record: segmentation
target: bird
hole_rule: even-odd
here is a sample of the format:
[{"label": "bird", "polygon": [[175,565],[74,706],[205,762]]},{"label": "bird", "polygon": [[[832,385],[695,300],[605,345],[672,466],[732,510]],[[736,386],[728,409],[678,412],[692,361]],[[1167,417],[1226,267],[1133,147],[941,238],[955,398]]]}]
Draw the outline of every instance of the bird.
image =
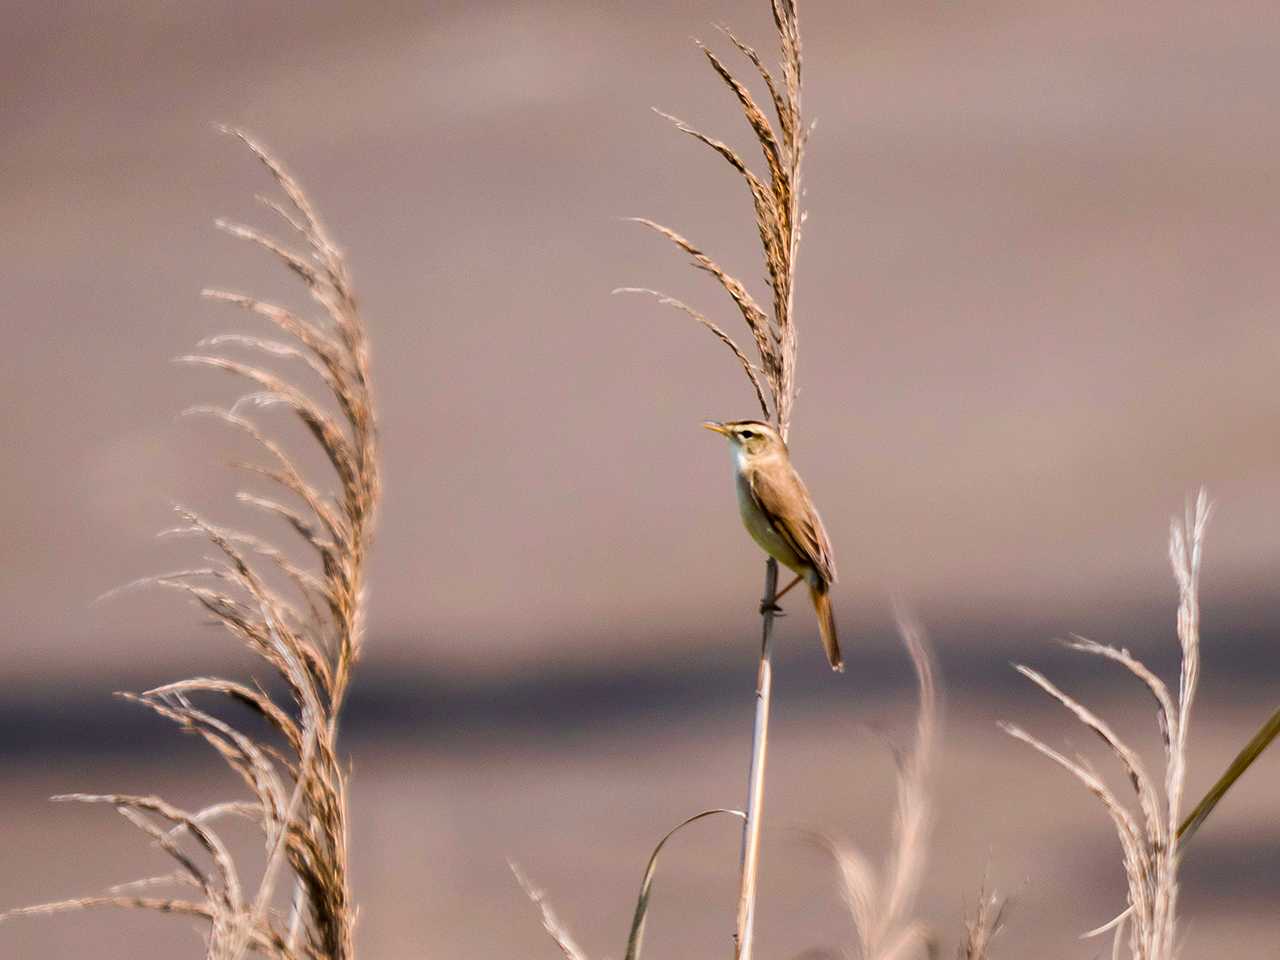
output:
[{"label": "bird", "polygon": [[736,487],[741,519],[751,537],[768,555],[794,572],[797,577],[775,596],[775,602],[803,579],[808,585],[825,653],[832,669],[842,673],[844,669],[829,589],[836,580],[836,568],[830,541],[817,510],[801,478],[793,467],[785,440],[773,425],[759,420],[723,421],[707,420],[702,426],[728,438],[734,453]]}]

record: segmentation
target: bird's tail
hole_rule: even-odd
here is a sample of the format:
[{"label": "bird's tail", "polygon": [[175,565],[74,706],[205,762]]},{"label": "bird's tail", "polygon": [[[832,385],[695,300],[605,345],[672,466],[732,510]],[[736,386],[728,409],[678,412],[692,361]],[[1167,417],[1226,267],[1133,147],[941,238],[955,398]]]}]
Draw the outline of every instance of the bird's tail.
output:
[{"label": "bird's tail", "polygon": [[824,583],[818,586],[810,585],[810,593],[817,617],[822,643],[832,669],[838,672],[844,672],[844,665],[839,645],[836,625],[828,585]]}]

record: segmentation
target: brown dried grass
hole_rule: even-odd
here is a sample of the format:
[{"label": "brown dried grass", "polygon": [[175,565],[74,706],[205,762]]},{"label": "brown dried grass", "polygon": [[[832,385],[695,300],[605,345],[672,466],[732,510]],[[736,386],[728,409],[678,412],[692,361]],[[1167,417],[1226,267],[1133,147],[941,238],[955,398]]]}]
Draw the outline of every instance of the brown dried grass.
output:
[{"label": "brown dried grass", "polygon": [[[916,673],[918,696],[915,738],[909,750],[895,753],[898,768],[897,789],[890,848],[879,865],[849,842],[819,836],[817,840],[831,855],[839,873],[841,892],[854,927],[858,957],[862,960],[905,960],[938,956],[939,939],[918,916],[918,901],[927,876],[933,822],[932,773],[938,753],[941,701],[934,658],[922,627],[900,608],[897,614],[898,632]],[[987,960],[991,943],[1002,928],[1006,901],[983,887],[956,954],[963,960]]]},{"label": "brown dried grass", "polygon": [[991,956],[991,943],[1004,929],[1008,908],[1008,900],[988,891],[984,887],[981,891],[974,911],[965,921],[965,934],[957,951],[957,960],[984,960]]},{"label": "brown dried grass", "polygon": [[1171,524],[1169,553],[1180,596],[1176,628],[1182,659],[1176,700],[1165,682],[1126,650],[1075,637],[1068,645],[1073,649],[1119,663],[1145,686],[1155,702],[1157,724],[1163,743],[1163,776],[1158,780],[1149,773],[1141,756],[1116,734],[1109,724],[1039,673],[1021,664],[1015,668],[1068,710],[1104,742],[1123,769],[1135,795],[1136,808],[1123,802],[1084,756],[1068,757],[1013,724],[1002,725],[1008,734],[1028,744],[1069,772],[1101,803],[1113,823],[1119,838],[1128,890],[1128,909],[1093,934],[1114,930],[1114,954],[1120,957],[1123,946],[1134,960],[1173,960],[1177,945],[1178,869],[1182,853],[1180,819],[1186,777],[1189,721],[1199,678],[1199,585],[1203,540],[1212,509],[1203,489],[1184,518]]},{"label": "brown dried grass", "polygon": [[919,624],[899,613],[898,631],[916,672],[919,695],[915,741],[910,750],[898,756],[897,798],[890,851],[879,867],[848,842],[822,839],[838,867],[842,892],[854,926],[861,960],[901,960],[930,953],[934,938],[914,913],[926,869],[933,820],[929,781],[936,754],[939,701],[933,658]]},{"label": "brown dried grass", "polygon": [[[214,802],[196,811],[183,810],[156,796],[75,794],[59,799],[112,806],[175,862],[175,872],[122,885],[102,896],[71,899],[13,911],[1,918],[111,906],[198,917],[208,924],[207,955],[212,960],[233,960],[252,953],[283,960],[348,960],[356,914],[348,873],[347,776],[336,750],[338,719],[361,648],[365,618],[364,577],[379,493],[377,432],[369,381],[369,346],[343,255],[332,241],[300,186],[267,151],[242,131],[226,129],[260,160],[284,195],[283,200],[259,198],[296,238],[298,250],[250,226],[218,221],[220,229],[266,250],[302,281],[320,311],[315,319],[249,296],[209,289],[204,295],[265,319],[284,339],[230,333],[204,341],[203,348],[235,346],[264,357],[303,364],[327,387],[330,403],[317,402],[290,377],[256,363],[232,359],[216,349],[180,358],[182,362],[222,370],[249,382],[253,388],[228,408],[198,407],[189,412],[213,416],[252,439],[264,459],[239,465],[267,482],[282,499],[242,492],[240,502],[283,520],[301,540],[304,557],[181,508],[182,525],[169,533],[201,537],[212,550],[206,564],[137,581],[180,591],[269,666],[288,694],[278,702],[260,685],[206,677],[184,680],[128,697],[203,739],[242,781],[252,799]],[[305,475],[295,458],[252,419],[249,412],[275,406],[289,410],[306,428],[337,477],[336,491],[329,492]],[[247,818],[260,828],[267,858],[260,877],[251,885],[215,826],[227,817]],[[246,706],[267,724],[269,736],[252,736],[198,704],[212,699]],[[145,887],[181,888],[187,895],[139,896],[130,891]],[[293,886],[287,916],[275,906],[283,883]],[[280,578],[291,585],[287,592],[270,585]]]},{"label": "brown dried grass", "polygon": [[743,180],[751,196],[772,302],[767,312],[740,281],[686,237],[666,226],[640,216],[632,219],[664,236],[690,257],[695,267],[713,276],[735,304],[754,343],[756,357],[753,361],[726,330],[684,302],[647,288],[626,287],[615,292],[644,293],[657,297],[661,304],[677,308],[707,328],[730,349],[748,378],[765,418],[773,420],[784,439],[788,434],[795,394],[796,338],[793,307],[796,266],[804,213],[800,210],[802,161],[808,130],[801,113],[802,56],[796,4],[791,0],[770,0],[780,47],[780,76],[775,76],[755,49],[722,26],[722,33],[757,73],[767,91],[773,119],[715,52],[699,42],[698,46],[715,74],[731,90],[761,149],[767,173],[759,176],[731,146],[694,128],[672,115],[656,111],[680,130],[715,151]]}]

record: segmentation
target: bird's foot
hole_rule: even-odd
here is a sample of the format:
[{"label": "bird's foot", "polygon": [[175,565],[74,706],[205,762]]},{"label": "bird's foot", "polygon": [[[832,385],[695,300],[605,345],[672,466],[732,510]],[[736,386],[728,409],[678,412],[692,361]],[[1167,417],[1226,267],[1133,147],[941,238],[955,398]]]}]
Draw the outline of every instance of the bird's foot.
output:
[{"label": "bird's foot", "polygon": [[759,610],[760,615],[763,616],[767,614],[771,614],[776,617],[780,617],[785,616],[783,608],[776,603],[762,599],[760,603]]}]

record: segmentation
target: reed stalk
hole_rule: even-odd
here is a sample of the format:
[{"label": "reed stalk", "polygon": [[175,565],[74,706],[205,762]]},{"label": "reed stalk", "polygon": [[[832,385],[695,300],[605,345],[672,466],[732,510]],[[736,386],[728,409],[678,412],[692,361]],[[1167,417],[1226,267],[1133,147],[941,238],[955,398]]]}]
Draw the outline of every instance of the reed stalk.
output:
[{"label": "reed stalk", "polygon": [[757,675],[755,714],[745,822],[743,826],[740,883],[735,934],[735,956],[744,960],[751,957],[753,946],[756,894],[759,868],[761,832],[772,686],[772,636],[775,612],[774,607],[777,586],[778,564],[771,557],[766,564],[764,597],[762,604],[762,643]]},{"label": "reed stalk", "polygon": [[[780,49],[781,75],[776,77],[756,51],[725,28],[724,35],[754,69],[767,90],[774,116],[772,120],[758,104],[750,91],[708,47],[698,44],[712,69],[733,93],[760,146],[768,177],[758,176],[729,145],[663,113],[678,129],[713,150],[744,180],[752,200],[771,296],[771,311],[761,307],[744,286],[703,251],[676,231],[647,219],[637,220],[664,236],[692,258],[693,265],[715,278],[739,311],[755,344],[756,360],[749,356],[724,329],[690,306],[655,291],[630,288],[625,292],[649,293],[701,323],[729,348],[748,378],[765,419],[771,419],[783,439],[787,440],[795,397],[796,331],[794,320],[795,269],[804,215],[800,208],[802,160],[807,133],[800,106],[802,63],[797,11],[794,0],[770,0]],[[772,643],[778,568],[772,558],[767,562],[764,594],[761,605],[762,639],[757,667],[756,702],[745,822],[743,827],[740,883],[735,930],[735,960],[748,960],[752,956],[773,674]]]},{"label": "reed stalk", "polygon": [[[693,243],[670,228],[646,219],[636,220],[661,234],[690,256],[695,267],[715,277],[742,316],[755,345],[755,361],[721,327],[687,304],[647,289],[628,288],[626,292],[655,294],[664,305],[675,307],[705,326],[732,352],[746,374],[764,416],[786,440],[795,401],[796,331],[794,318],[796,261],[804,215],[800,208],[800,168],[808,129],[800,112],[800,29],[794,0],[770,0],[780,48],[781,76],[776,78],[757,52],[726,29],[722,32],[751,65],[767,89],[774,116],[771,120],[748,89],[708,47],[698,45],[717,76],[732,91],[763,153],[767,177],[759,177],[732,147],[668,114],[662,114],[683,133],[713,150],[745,180],[754,210],[772,301],[772,312],[760,306],[742,284]],[[778,569],[772,558],[765,569],[760,656],[756,670],[755,711],[745,824],[742,828],[741,879],[735,931],[735,960],[749,960],[755,927],[755,898],[760,866],[760,832],[764,809],[764,777],[773,686],[772,636]]]},{"label": "reed stalk", "polygon": [[[800,101],[802,64],[797,11],[795,0],[769,0],[780,49],[780,70],[775,74],[754,49],[725,27],[721,32],[759,78],[768,94],[765,108],[713,50],[697,43],[709,66],[735,98],[761,150],[767,173],[758,175],[732,147],[673,116],[656,111],[680,131],[712,150],[740,176],[750,194],[771,297],[770,309],[761,306],[744,285],[694,243],[675,230],[647,218],[631,218],[664,237],[690,257],[693,266],[711,276],[730,299],[752,338],[754,358],[721,326],[688,304],[650,288],[626,287],[614,292],[646,294],[693,319],[712,333],[730,351],[747,378],[764,419],[771,421],[785,441],[788,435],[796,393],[796,329],[794,321],[795,270],[804,215],[800,207],[802,159],[809,129],[802,117]],[[756,685],[756,705],[741,848],[739,893],[734,936],[734,960],[749,960],[752,954],[759,873],[769,724],[773,678],[772,644],[778,571],[777,562],[771,559],[766,564],[765,588],[760,607],[762,626]],[[644,896],[637,915],[642,917]]]}]

